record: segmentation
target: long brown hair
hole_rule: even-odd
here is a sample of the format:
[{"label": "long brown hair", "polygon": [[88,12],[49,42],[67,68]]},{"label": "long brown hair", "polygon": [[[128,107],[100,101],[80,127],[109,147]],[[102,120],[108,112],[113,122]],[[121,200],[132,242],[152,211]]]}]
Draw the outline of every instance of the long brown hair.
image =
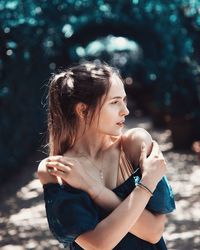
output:
[{"label": "long brown hair", "polygon": [[110,78],[114,73],[118,75],[117,71],[113,68],[105,64],[87,62],[69,68],[63,71],[53,75],[50,79],[48,97],[48,115],[49,151],[50,155],[62,155],[73,146],[75,141],[79,122],[75,109],[76,104],[81,102],[87,105],[88,110],[92,115],[90,122],[98,105],[101,101],[102,97],[108,93],[110,86]]}]

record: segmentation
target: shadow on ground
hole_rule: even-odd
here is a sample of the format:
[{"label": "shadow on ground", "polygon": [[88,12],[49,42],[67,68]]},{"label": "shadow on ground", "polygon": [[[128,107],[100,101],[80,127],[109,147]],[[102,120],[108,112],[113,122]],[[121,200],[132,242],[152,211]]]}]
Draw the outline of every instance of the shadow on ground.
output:
[{"label": "shadow on ground", "polygon": [[[37,179],[36,175],[36,171],[38,163],[45,156],[37,152],[31,157],[23,170],[16,176],[12,178],[5,184],[1,187],[0,224],[0,248],[3,250],[25,250],[29,249],[46,250],[48,249],[55,250],[63,248],[52,236],[48,229],[43,200],[42,186]],[[170,130],[157,130],[152,127],[149,119],[139,119],[135,120],[129,120],[127,124],[127,128],[134,127],[142,127],[148,130],[154,139],[158,141],[167,160],[168,164],[168,176],[175,195],[177,210],[168,216],[169,218],[164,235],[169,250],[196,250],[200,249],[200,199],[199,201],[200,187],[199,181],[200,177],[200,166],[195,155],[190,152],[177,152],[172,149],[172,144],[170,138]]]}]

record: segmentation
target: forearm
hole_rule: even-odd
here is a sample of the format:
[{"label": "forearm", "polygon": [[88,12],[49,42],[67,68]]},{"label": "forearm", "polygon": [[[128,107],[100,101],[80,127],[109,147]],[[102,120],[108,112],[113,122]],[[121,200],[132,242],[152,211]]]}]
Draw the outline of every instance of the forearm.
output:
[{"label": "forearm", "polygon": [[109,189],[104,186],[100,185],[97,185],[93,184],[90,189],[87,190],[87,192],[96,204],[101,207],[105,210],[109,212],[113,211],[115,208],[119,206],[119,205],[122,201],[113,191]]},{"label": "forearm", "polygon": [[[93,246],[99,245],[99,249],[113,249],[130,230],[136,222],[142,213],[148,201],[149,201],[150,195],[138,187],[113,211],[113,212],[98,224],[94,230],[86,233],[77,238],[77,243],[82,247],[88,249],[97,249],[90,246]],[[112,237],[107,237],[108,235],[112,235]],[[118,219],[122,217],[124,219]]]},{"label": "forearm", "polygon": [[161,238],[162,237],[165,226],[166,220],[166,215],[162,214],[153,214],[149,211],[146,209],[145,208],[143,212],[133,227],[131,228],[130,233],[137,236],[138,237],[153,244],[157,243]]},{"label": "forearm", "polygon": [[[134,225],[129,231],[131,233],[135,235],[144,240],[154,243],[160,239],[161,238],[166,220],[166,216],[164,215],[155,215],[148,211],[145,208],[138,220]],[[88,192],[92,199],[93,198],[94,198],[94,202],[101,207],[109,212],[113,211],[115,209],[119,206],[122,201],[116,194],[109,189],[108,188],[96,185],[97,186],[93,185],[89,192]],[[153,229],[152,225],[154,225]]]}]

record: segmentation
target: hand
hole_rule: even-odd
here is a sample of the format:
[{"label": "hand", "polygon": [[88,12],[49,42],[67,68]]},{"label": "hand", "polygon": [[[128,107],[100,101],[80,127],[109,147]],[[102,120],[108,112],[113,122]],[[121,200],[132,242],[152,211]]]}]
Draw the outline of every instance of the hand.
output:
[{"label": "hand", "polygon": [[94,180],[88,174],[86,171],[79,162],[79,161],[75,159],[70,157],[56,156],[50,156],[46,161],[46,165],[48,172],[54,176],[59,177],[65,182],[75,188],[80,189],[87,192],[91,189],[94,184]]},{"label": "hand", "polygon": [[140,166],[142,173],[142,183],[146,184],[153,192],[156,187],[156,186],[165,174],[166,172],[166,163],[161,151],[160,150],[158,145],[154,140],[153,143],[152,151],[148,158],[147,157],[146,147],[145,143],[142,144],[141,149],[140,162]]}]

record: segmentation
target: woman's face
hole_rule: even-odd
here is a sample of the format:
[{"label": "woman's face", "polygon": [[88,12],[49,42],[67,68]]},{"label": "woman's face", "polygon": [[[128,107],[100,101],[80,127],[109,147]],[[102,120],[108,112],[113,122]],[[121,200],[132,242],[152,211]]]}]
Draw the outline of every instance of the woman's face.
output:
[{"label": "woman's face", "polygon": [[127,101],[123,83],[117,75],[113,74],[110,80],[111,81],[111,85],[107,95],[101,108],[99,112],[95,115],[94,120],[92,123],[92,126],[96,126],[97,130],[102,133],[107,134],[114,136],[116,136],[120,135],[124,126],[125,118],[129,113],[128,109],[127,108]]}]

